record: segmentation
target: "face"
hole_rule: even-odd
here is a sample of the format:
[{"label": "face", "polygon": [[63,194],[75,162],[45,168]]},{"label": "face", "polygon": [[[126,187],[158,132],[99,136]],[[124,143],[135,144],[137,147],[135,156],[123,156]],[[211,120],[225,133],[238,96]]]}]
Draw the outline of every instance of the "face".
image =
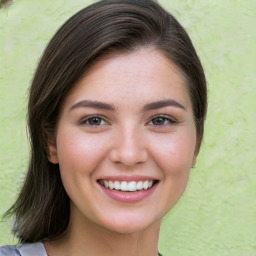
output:
[{"label": "face", "polygon": [[189,176],[190,170],[196,159],[196,131],[191,102],[186,88],[185,81],[180,72],[161,52],[151,49],[142,49],[128,54],[114,55],[104,58],[91,67],[69,93],[62,104],[57,128],[55,144],[49,142],[50,158],[51,163],[59,163],[62,181],[66,191],[71,201],[71,222],[76,223],[78,218],[86,220],[95,225],[120,233],[130,233],[144,230],[154,223],[159,221],[175,204],[181,196],[186,186]]}]

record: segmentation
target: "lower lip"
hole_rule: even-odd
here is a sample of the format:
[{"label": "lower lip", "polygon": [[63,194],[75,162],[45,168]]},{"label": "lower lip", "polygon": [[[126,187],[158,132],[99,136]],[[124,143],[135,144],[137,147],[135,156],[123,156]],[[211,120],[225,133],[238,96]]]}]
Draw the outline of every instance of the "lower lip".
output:
[{"label": "lower lip", "polygon": [[99,184],[101,188],[105,193],[106,195],[115,200],[124,203],[133,203],[141,201],[150,196],[156,188],[157,184],[154,185],[150,188],[146,190],[142,190],[133,192],[125,192],[116,190],[112,190],[105,187],[99,183]]}]

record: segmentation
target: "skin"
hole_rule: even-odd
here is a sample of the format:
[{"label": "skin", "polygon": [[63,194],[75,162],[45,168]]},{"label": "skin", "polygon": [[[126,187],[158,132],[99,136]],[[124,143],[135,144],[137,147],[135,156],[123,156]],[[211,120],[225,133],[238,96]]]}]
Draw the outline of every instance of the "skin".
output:
[{"label": "skin", "polygon": [[[157,256],[158,239],[162,218],[178,201],[185,189],[189,176],[191,167],[195,164],[198,150],[195,124],[193,116],[191,101],[186,88],[186,82],[177,67],[159,51],[152,49],[140,49],[131,53],[111,55],[102,59],[90,68],[72,89],[63,102],[60,112],[55,140],[49,139],[50,162],[59,164],[63,184],[71,200],[71,213],[69,226],[61,238],[56,241],[44,243],[49,256],[65,255],[69,256],[94,255],[124,255]],[[109,175],[114,176],[127,176],[140,175],[150,177],[159,181],[151,195],[141,201],[133,203],[125,203],[114,200],[106,195],[97,181]],[[156,109],[145,109],[145,105],[166,100],[176,101],[179,105],[156,106]],[[87,100],[110,104],[114,110],[103,109],[79,102]]]}]

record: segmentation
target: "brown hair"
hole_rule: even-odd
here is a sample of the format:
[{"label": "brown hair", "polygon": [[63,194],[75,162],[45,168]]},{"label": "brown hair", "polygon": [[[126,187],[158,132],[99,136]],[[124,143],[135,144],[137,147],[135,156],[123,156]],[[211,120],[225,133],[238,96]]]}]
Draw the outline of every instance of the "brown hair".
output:
[{"label": "brown hair", "polygon": [[162,8],[155,0],[105,0],[93,4],[77,13],[66,22],[56,33],[48,45],[40,61],[31,86],[28,107],[28,124],[31,146],[31,154],[28,172],[23,186],[16,202],[5,216],[15,214],[15,221],[13,230],[20,242],[34,242],[58,237],[67,227],[70,215],[70,201],[65,191],[60,177],[59,166],[48,162],[47,136],[54,135],[59,109],[62,101],[73,86],[89,66],[93,64],[97,59],[111,51],[124,52],[134,51],[139,47],[152,47],[163,52],[181,71],[187,80],[187,87],[193,107],[193,111],[197,132],[197,137],[200,145],[203,135],[207,106],[207,97],[206,80],[202,66],[190,39],[187,33],[174,17]]}]

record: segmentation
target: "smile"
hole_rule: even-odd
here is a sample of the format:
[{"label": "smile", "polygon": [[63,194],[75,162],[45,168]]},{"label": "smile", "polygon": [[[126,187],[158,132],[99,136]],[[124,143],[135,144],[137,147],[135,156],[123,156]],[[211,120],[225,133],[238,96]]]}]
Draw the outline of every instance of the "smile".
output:
[{"label": "smile", "polygon": [[151,188],[156,182],[156,181],[151,180],[141,181],[128,181],[130,182],[125,181],[121,181],[103,180],[99,180],[99,183],[106,188],[111,189],[109,190],[114,190],[128,192],[133,192],[143,190],[147,190]]}]

